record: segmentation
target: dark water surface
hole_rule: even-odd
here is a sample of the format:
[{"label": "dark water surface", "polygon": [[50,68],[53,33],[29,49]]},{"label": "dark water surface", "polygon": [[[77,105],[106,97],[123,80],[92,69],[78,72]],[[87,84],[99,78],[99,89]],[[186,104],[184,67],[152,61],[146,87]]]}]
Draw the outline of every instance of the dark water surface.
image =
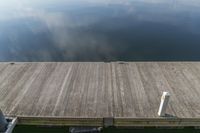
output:
[{"label": "dark water surface", "polygon": [[0,2],[0,61],[109,61],[122,60],[126,61],[149,60],[188,60],[200,60],[200,0],[5,0]]},{"label": "dark water surface", "polygon": [[[200,132],[199,128],[198,130],[193,128],[177,129],[159,129],[153,128],[137,129],[130,129],[114,128],[107,128],[102,130],[102,133],[200,133]],[[45,127],[29,126],[17,126],[14,131],[13,133],[69,133],[69,128],[65,127]]]}]

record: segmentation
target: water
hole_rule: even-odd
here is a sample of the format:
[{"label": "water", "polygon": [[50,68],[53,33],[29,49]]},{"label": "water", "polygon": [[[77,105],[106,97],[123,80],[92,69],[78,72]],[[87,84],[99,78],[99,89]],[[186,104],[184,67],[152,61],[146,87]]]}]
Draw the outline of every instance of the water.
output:
[{"label": "water", "polygon": [[0,2],[0,61],[113,61],[117,60],[130,61],[146,61],[150,60],[153,61],[157,60],[166,61],[200,61],[200,0],[50,0],[46,1],[36,0],[6,0]]},{"label": "water", "polygon": [[[200,0],[5,0],[0,2],[0,61],[115,61],[117,60],[130,61],[200,61]],[[104,132],[122,132],[153,133],[163,132],[168,133],[198,133],[200,130],[186,129],[173,130],[175,129],[165,130],[148,128],[144,130],[105,129]],[[26,126],[17,126],[13,133],[42,133],[47,132],[56,133],[67,132],[67,128],[50,128]]]},{"label": "water", "polygon": [[[159,129],[153,128],[137,129],[133,129],[113,128],[105,128],[107,129],[103,129],[102,133],[200,133],[200,130],[195,129],[193,128],[177,129]],[[45,127],[29,126],[17,126],[14,131],[13,133],[68,133],[69,129],[66,127]]]}]

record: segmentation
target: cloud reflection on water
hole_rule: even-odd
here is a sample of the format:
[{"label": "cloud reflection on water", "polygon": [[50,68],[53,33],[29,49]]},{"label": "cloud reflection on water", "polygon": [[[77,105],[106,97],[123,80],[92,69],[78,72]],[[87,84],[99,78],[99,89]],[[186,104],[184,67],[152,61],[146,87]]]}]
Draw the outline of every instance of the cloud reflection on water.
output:
[{"label": "cloud reflection on water", "polygon": [[94,61],[117,60],[200,60],[200,54],[198,54],[200,29],[198,25],[200,22],[199,8],[200,2],[195,0],[191,3],[185,0],[171,0],[167,1],[157,0],[84,0],[73,1],[69,0],[61,0],[59,1],[51,0],[47,2],[37,0],[35,1],[25,1],[9,0],[0,5],[0,61],[7,61],[13,60],[18,61]]}]

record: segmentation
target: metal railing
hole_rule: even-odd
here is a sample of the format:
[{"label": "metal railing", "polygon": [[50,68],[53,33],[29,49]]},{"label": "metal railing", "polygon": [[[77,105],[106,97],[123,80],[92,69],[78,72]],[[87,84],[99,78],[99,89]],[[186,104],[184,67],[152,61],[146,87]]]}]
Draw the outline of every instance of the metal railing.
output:
[{"label": "metal railing", "polygon": [[12,133],[13,130],[17,122],[17,118],[6,118],[1,110],[0,111],[0,133]]}]

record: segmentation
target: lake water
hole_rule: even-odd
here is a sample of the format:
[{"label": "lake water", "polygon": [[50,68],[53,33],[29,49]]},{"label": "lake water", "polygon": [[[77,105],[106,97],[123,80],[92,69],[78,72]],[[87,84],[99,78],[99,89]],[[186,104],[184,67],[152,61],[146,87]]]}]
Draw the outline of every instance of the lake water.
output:
[{"label": "lake water", "polygon": [[[195,129],[190,127],[191,128],[179,129],[169,129],[165,128],[160,129],[152,128],[136,129],[130,129],[132,128],[127,129],[119,128],[109,128],[103,129],[102,133],[200,133],[200,130]],[[69,133],[69,128],[67,127],[46,127],[30,126],[17,126],[14,131],[13,133]]]},{"label": "lake water", "polygon": [[[118,60],[129,61],[200,61],[200,0],[1,0],[0,5],[0,61],[114,61]],[[67,128],[46,128],[42,127],[38,128],[30,126],[17,126],[13,133],[18,133],[27,132],[25,133],[63,132],[67,131]],[[175,130],[158,130],[152,129],[138,130],[111,129],[103,132],[129,132],[146,133],[150,132],[183,133],[196,133],[200,130],[187,129]]]},{"label": "lake water", "polygon": [[200,60],[200,0],[47,0],[6,0],[0,2],[0,61],[112,61],[121,60],[125,61],[158,60],[164,61],[173,60],[183,61]]}]

